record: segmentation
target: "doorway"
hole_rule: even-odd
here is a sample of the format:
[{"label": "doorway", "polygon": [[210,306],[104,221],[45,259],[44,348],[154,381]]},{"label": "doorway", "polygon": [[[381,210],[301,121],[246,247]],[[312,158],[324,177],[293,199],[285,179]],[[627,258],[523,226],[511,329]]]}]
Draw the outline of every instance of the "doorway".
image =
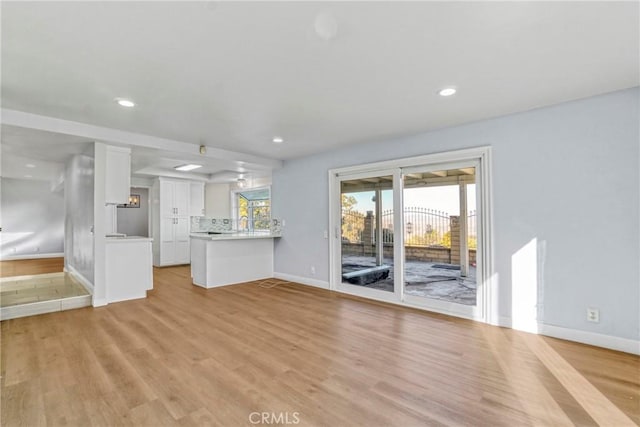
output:
[{"label": "doorway", "polygon": [[483,321],[489,321],[489,285],[490,259],[489,148],[480,148],[340,169],[330,171],[331,207],[330,223],[335,232],[331,247],[331,288],[343,292]]}]

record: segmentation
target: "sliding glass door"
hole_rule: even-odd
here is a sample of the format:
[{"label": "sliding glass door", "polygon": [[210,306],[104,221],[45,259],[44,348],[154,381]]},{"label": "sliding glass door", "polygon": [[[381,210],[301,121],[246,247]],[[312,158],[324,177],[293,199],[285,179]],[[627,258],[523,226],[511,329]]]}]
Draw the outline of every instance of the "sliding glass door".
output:
[{"label": "sliding glass door", "polygon": [[340,267],[337,280],[339,288],[350,292],[380,299],[396,299],[395,295],[398,290],[394,248],[395,220],[394,213],[394,182],[397,186],[399,175],[398,171],[380,171],[376,173],[352,174],[339,177],[338,181],[339,191],[339,206],[340,224],[339,228],[340,246]]},{"label": "sliding glass door", "polygon": [[477,273],[478,265],[477,248],[479,235],[477,231],[477,216],[479,212],[476,195],[476,161],[456,164],[447,164],[428,167],[402,168],[404,206],[402,214],[404,229],[404,287],[403,291],[404,301],[411,304],[468,317],[478,317],[478,304]]},{"label": "sliding glass door", "polygon": [[378,167],[369,165],[331,172],[332,204],[331,222],[335,232],[332,244],[332,288],[347,293],[404,304],[475,319],[487,319],[484,260],[488,251],[484,241],[486,206],[482,204],[483,196],[488,199],[483,179],[483,151],[479,156],[458,160],[421,163],[419,157],[413,165],[410,158],[399,162],[397,167]]}]

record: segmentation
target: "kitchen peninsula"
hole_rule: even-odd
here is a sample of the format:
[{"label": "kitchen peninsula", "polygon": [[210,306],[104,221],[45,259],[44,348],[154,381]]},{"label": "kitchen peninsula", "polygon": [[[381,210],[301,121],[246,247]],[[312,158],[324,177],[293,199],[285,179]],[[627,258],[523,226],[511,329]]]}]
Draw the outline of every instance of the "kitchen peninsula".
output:
[{"label": "kitchen peninsula", "polygon": [[224,231],[222,232],[196,232],[190,234],[191,246],[191,271],[193,284],[206,288],[210,288],[273,277],[273,239],[280,237],[280,233],[267,231],[259,232],[242,232]]}]

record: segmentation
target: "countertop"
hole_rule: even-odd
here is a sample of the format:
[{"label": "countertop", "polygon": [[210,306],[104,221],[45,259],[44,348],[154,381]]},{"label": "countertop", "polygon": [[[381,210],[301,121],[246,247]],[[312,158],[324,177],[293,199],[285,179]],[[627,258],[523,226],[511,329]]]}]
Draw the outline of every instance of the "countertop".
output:
[{"label": "countertop", "polygon": [[126,236],[124,237],[107,237],[106,240],[107,243],[124,243],[145,242],[152,242],[153,238],[138,236]]},{"label": "countertop", "polygon": [[217,241],[224,240],[253,239],[278,238],[282,236],[279,234],[275,234],[268,232],[224,232],[221,234],[208,234],[205,232],[191,232],[190,237],[194,239]]}]

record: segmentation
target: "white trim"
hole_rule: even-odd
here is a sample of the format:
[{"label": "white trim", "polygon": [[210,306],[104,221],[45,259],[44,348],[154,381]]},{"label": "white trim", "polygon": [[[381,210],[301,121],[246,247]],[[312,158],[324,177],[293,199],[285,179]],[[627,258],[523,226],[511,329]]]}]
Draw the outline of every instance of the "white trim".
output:
[{"label": "white trim", "polygon": [[91,299],[90,295],[83,295],[61,299],[22,304],[0,308],[0,320],[5,320],[29,316],[54,312],[77,308],[86,307],[91,306]]},{"label": "white trim", "polygon": [[64,257],[64,253],[39,253],[37,254],[29,254],[9,256],[4,256],[0,257],[0,261],[20,260],[33,259],[40,259]]},{"label": "white trim", "polygon": [[[551,337],[585,344],[633,354],[640,355],[640,341],[592,332],[568,328],[542,323],[537,323],[537,332],[529,332]],[[511,317],[500,316],[496,325],[497,326],[513,329]]]},{"label": "white trim", "polygon": [[359,173],[367,173],[365,172],[376,173],[380,169],[406,168],[429,164],[460,162],[471,161],[479,159],[484,159],[485,155],[491,151],[491,146],[479,146],[479,147],[435,153],[424,155],[364,164],[337,168],[329,170],[329,176],[342,175],[349,175]]},{"label": "white trim", "polygon": [[502,316],[498,316],[495,323],[492,323],[493,325],[512,329],[512,321],[510,317]]},{"label": "white trim", "polygon": [[274,272],[274,278],[302,284],[324,289],[329,291],[329,282],[310,278],[282,273]]},{"label": "white trim", "polygon": [[538,325],[539,334],[552,337],[610,349],[633,354],[640,355],[640,341],[619,337],[591,332],[566,328],[542,323]]},{"label": "white trim", "polygon": [[68,273],[86,289],[88,290],[91,295],[93,295],[94,289],[93,284],[71,265],[67,265],[63,270]]},{"label": "white trim", "polygon": [[94,297],[92,301],[92,306],[94,307],[98,307],[105,306],[108,304],[108,300],[105,298],[96,298]]}]

